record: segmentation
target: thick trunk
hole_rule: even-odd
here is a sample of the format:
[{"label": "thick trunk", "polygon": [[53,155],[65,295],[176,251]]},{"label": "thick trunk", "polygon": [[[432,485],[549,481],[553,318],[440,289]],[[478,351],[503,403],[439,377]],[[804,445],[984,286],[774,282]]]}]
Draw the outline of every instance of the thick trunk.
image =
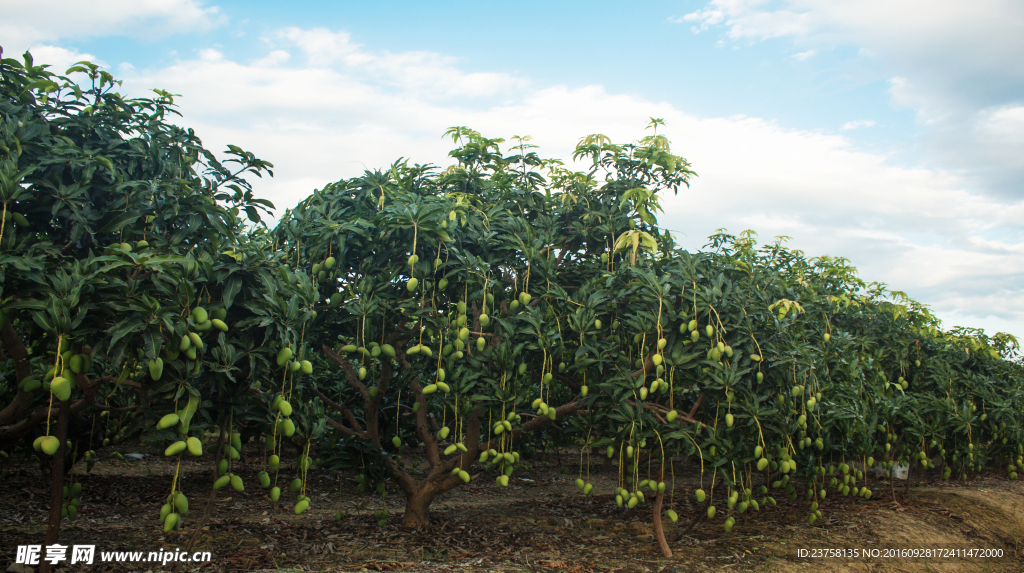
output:
[{"label": "thick trunk", "polygon": [[414,529],[418,531],[424,531],[430,529],[429,512],[429,507],[436,494],[433,488],[426,484],[419,484],[420,488],[411,495],[406,495],[406,503],[405,512],[402,519],[401,526],[407,529]]},{"label": "thick trunk", "polygon": [[[661,514],[664,501],[664,492],[660,490],[656,497],[653,509],[653,518],[654,534],[660,549],[664,557],[671,558],[673,554],[665,538]],[[664,464],[660,470],[659,481],[664,481]]]},{"label": "thick trunk", "polygon": [[653,510],[653,517],[654,533],[659,547],[664,557],[671,558],[673,554],[665,538],[661,515],[661,512],[665,494],[661,492],[657,494]]}]

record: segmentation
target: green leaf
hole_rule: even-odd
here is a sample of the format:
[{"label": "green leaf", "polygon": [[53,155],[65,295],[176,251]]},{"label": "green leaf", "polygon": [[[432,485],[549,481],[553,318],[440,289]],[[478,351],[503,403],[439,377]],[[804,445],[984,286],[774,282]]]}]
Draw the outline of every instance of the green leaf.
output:
[{"label": "green leaf", "polygon": [[230,308],[233,304],[235,298],[241,289],[242,283],[242,279],[237,276],[232,276],[227,282],[223,290],[222,299],[226,308]]}]

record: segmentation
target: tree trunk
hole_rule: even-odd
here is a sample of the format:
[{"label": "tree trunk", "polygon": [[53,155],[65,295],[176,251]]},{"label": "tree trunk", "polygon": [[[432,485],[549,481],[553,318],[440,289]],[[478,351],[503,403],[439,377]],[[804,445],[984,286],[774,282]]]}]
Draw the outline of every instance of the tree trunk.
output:
[{"label": "tree trunk", "polygon": [[[45,547],[56,543],[58,539],[63,501],[65,458],[67,454],[67,433],[70,415],[70,401],[60,401],[58,417],[55,434],[60,443],[58,451],[54,454],[51,469],[51,494],[49,522],[47,532],[43,546],[45,552]],[[49,561],[41,561],[39,571],[41,573],[49,573],[51,569]]]},{"label": "tree trunk", "polygon": [[656,497],[653,509],[653,516],[654,534],[660,549],[664,557],[671,558],[673,554],[665,538],[661,515],[661,512],[664,499],[664,492],[659,492]]},{"label": "tree trunk", "polygon": [[414,529],[418,531],[425,531],[430,528],[429,513],[429,507],[436,494],[433,488],[428,485],[424,484],[414,493],[406,496],[406,505],[404,514],[401,523],[401,527],[408,529]]},{"label": "tree trunk", "polygon": [[912,472],[913,464],[912,460],[908,462],[908,468],[906,481],[904,489],[905,496],[909,494],[910,481]]}]

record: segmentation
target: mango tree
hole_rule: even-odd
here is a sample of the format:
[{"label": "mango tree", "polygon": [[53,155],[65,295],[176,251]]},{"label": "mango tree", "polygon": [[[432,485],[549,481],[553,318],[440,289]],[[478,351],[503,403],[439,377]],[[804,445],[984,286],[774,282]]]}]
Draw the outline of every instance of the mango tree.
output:
[{"label": "mango tree", "polygon": [[[87,61],[70,68],[77,81],[52,74],[26,54],[24,60],[0,59],[0,198],[3,215],[0,244],[0,335],[4,349],[5,402],[0,410],[0,443],[9,451],[28,435],[40,457],[54,456],[50,525],[46,544],[55,542],[61,515],[75,518],[81,486],[64,469],[83,456],[92,467],[100,447],[123,436],[126,428],[167,444],[167,455],[200,455],[206,428],[226,424],[233,409],[254,407],[270,400],[258,390],[271,371],[280,348],[296,343],[302,323],[311,316],[312,284],[292,281],[266,232],[243,223],[241,212],[255,225],[273,205],[255,197],[244,175],[270,174],[271,165],[232,145],[223,162],[206,149],[192,131],[170,124],[174,96],[158,90],[155,98],[126,99],[115,91],[119,82]],[[176,475],[162,520],[166,530],[175,529],[188,506]]]},{"label": "mango tree", "polygon": [[[602,328],[591,308],[614,303],[603,289],[582,290],[583,285],[600,282],[620,257],[635,259],[637,241],[653,244],[652,234],[634,227],[654,222],[654,190],[676,189],[692,175],[683,159],[670,153],[665,137],[653,135],[633,144],[615,146],[599,135],[581,142],[580,150],[605,146],[591,173],[575,173],[539,158],[526,137],[514,140],[508,155],[500,153],[501,139],[488,139],[464,127],[448,131],[460,146],[450,154],[459,162],[441,174],[429,167],[398,162],[389,169],[330,184],[284,215],[275,233],[281,249],[310,264],[306,271],[324,286],[324,308],[310,333],[338,373],[309,378],[301,390],[320,399],[331,414],[328,424],[339,433],[373,445],[380,457],[382,472],[360,474],[361,486],[391,476],[407,499],[402,525],[414,528],[429,527],[428,505],[439,494],[480,477],[480,469],[497,471],[496,484],[506,486],[520,457],[515,445],[521,434],[572,416],[598,374],[567,366],[585,357],[576,346],[586,332]],[[419,476],[396,453],[421,445],[430,469]],[[634,250],[613,254],[615,242],[632,244]]]}]

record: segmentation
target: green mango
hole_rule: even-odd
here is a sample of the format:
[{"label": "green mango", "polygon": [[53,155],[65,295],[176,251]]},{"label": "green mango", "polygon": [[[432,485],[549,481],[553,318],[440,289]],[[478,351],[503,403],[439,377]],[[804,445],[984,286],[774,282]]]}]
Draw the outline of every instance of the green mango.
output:
[{"label": "green mango", "polygon": [[177,513],[182,514],[182,515],[188,513],[189,506],[187,497],[181,492],[177,492],[174,497],[174,501],[173,505]]}]

